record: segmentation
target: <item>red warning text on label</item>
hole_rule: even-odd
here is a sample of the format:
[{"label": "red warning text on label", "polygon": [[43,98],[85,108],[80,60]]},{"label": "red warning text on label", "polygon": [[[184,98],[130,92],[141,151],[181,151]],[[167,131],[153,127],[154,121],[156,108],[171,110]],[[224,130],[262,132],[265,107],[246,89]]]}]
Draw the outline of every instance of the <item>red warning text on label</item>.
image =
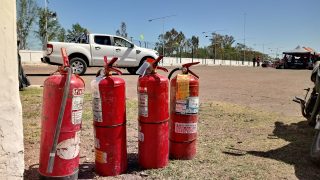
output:
[{"label": "red warning text on label", "polygon": [[175,123],[175,133],[188,134],[198,133],[197,132],[197,123]]}]

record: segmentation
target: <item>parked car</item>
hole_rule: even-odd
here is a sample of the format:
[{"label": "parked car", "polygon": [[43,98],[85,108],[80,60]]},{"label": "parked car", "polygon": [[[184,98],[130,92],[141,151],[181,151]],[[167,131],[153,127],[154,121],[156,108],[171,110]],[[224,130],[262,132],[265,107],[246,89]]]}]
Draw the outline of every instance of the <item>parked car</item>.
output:
[{"label": "parked car", "polygon": [[114,66],[121,68],[126,68],[130,74],[134,74],[139,67],[148,58],[152,58],[156,59],[159,55],[157,51],[150,49],[143,48],[136,45],[124,38],[119,36],[103,34],[84,34],[76,38],[71,42],[47,42],[47,50],[44,57],[41,59],[43,63],[46,63],[54,65],[62,65],[62,60],[60,50],[62,47],[66,48],[69,58],[70,62],[70,66],[74,69],[74,72],[80,75],[85,74],[87,67],[99,67],[104,65],[104,56],[111,57],[118,57],[119,59]]},{"label": "parked car", "polygon": [[263,67],[273,67],[273,62],[269,60],[264,60],[261,65]]}]

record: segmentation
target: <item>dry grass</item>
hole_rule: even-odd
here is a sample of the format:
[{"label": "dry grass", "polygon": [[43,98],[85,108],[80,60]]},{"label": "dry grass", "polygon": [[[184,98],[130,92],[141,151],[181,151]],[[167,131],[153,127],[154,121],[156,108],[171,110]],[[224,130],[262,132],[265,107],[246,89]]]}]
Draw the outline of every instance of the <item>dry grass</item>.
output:
[{"label": "dry grass", "polygon": [[[134,100],[127,100],[128,153],[130,153],[129,160],[129,172],[116,178],[138,178],[167,179],[320,179],[320,171],[318,167],[311,163],[308,154],[313,132],[301,118],[280,116],[274,113],[258,111],[250,108],[219,102],[201,103],[199,123],[198,152],[195,159],[187,161],[171,160],[169,164],[166,168],[154,170],[140,170],[137,166],[136,158],[137,148],[137,122],[136,118],[137,110],[137,102]],[[21,98],[23,106],[24,129],[26,152],[26,168],[28,172],[25,179],[33,177],[30,167],[38,162],[37,155],[31,155],[35,148],[39,148],[40,117],[42,96],[42,89],[29,88],[25,91],[21,92]],[[83,177],[103,179],[92,174],[94,161],[92,139],[93,141],[92,129],[91,96],[86,93],[85,100],[85,105],[83,117],[81,153],[81,162],[84,164],[89,164],[91,168],[81,171]]]}]

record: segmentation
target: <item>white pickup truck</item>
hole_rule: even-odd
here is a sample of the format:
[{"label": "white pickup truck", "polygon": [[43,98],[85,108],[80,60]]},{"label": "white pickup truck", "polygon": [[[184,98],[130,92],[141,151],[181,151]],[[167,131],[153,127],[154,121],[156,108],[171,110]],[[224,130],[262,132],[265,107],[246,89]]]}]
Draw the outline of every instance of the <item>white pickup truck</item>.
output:
[{"label": "white pickup truck", "polygon": [[115,66],[121,68],[126,68],[130,74],[134,74],[139,67],[148,58],[158,58],[158,52],[154,50],[143,48],[135,45],[131,42],[127,40],[122,37],[112,35],[100,34],[83,34],[82,37],[75,38],[74,42],[47,42],[47,50],[44,57],[40,59],[44,63],[55,65],[62,65],[62,59],[60,51],[62,47],[66,48],[69,58],[70,62],[70,66],[73,68],[75,73],[82,75],[86,72],[87,67],[98,67],[104,65],[104,56],[107,56],[109,60],[113,57],[117,57],[120,59],[116,62]]}]

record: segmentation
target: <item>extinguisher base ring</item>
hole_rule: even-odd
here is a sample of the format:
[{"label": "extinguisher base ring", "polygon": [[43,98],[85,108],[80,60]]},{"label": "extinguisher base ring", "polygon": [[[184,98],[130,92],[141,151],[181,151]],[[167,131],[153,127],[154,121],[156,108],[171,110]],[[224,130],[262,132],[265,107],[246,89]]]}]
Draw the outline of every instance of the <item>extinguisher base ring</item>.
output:
[{"label": "extinguisher base ring", "polygon": [[77,169],[73,174],[65,176],[46,176],[39,173],[39,179],[42,180],[77,180],[78,178],[79,169]]}]

